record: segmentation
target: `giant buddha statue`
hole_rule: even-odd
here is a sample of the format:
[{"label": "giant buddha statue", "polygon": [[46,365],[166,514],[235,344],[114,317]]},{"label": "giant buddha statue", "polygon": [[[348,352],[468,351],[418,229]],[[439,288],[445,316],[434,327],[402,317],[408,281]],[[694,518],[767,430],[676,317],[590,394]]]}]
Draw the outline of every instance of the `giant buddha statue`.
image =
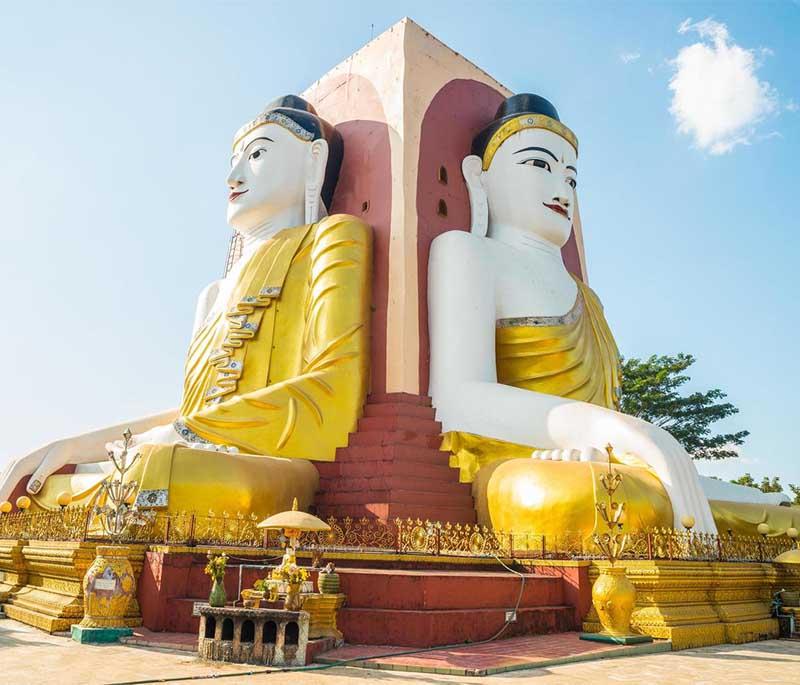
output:
[{"label": "giant buddha statue", "polygon": [[433,240],[429,268],[429,319],[431,350],[430,393],[445,432],[443,448],[451,452],[451,465],[459,469],[462,482],[472,482],[479,520],[503,531],[592,532],[598,519],[595,505],[604,496],[598,480],[607,467],[606,444],[613,444],[615,468],[622,473],[628,527],[679,526],[690,515],[698,532],[716,532],[715,522],[692,460],[680,444],[663,429],[618,411],[620,377],[618,349],[596,293],[566,269],[560,250],[570,238],[576,207],[578,141],[549,101],[535,95],[519,94],[505,100],[492,121],[476,136],[462,167],[469,193],[472,218],[471,231],[448,231]]},{"label": "giant buddha statue", "polygon": [[[311,460],[330,461],[356,424],[367,389],[371,274],[371,229],[361,221],[348,215],[327,216],[343,155],[341,135],[298,96],[286,96],[270,104],[263,113],[237,131],[233,141],[227,214],[229,225],[243,237],[243,255],[223,279],[211,283],[200,295],[186,361],[183,392],[180,408],[54,442],[10,464],[0,483],[0,501],[8,499],[17,484],[28,475],[27,490],[36,508],[55,509],[58,494],[68,489],[75,503],[92,503],[111,469],[106,450],[121,451],[120,435],[127,426],[133,431],[132,450],[142,455],[128,476],[138,482],[136,501],[139,506],[183,510],[269,513],[289,508],[295,496],[304,509],[312,503],[319,476]],[[75,465],[74,473],[54,473],[67,465]]]}]

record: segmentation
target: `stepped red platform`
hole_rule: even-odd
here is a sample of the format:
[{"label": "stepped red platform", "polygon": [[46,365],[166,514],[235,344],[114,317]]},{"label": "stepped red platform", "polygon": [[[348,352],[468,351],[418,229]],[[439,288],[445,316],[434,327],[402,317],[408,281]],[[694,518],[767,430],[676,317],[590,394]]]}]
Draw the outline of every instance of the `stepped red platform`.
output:
[{"label": "stepped red platform", "polygon": [[428,397],[399,393],[369,396],[356,431],[350,435],[348,445],[337,450],[335,463],[318,464],[321,477],[316,503],[317,513],[321,516],[377,518],[386,521],[396,518],[415,518],[474,524],[476,519],[470,485],[459,483],[458,470],[449,467],[447,453],[440,451],[442,425],[435,418],[435,412]]},{"label": "stepped red platform", "polygon": [[[347,596],[347,605],[339,612],[339,626],[349,644],[389,644],[414,647],[426,647],[484,640],[496,634],[506,622],[506,613],[518,605],[516,620],[503,631],[503,637],[525,634],[553,633],[576,629],[585,607],[577,610],[575,590],[567,574],[528,573],[522,577],[507,571],[445,570],[430,567],[425,569],[361,568],[338,568],[342,590]],[[147,590],[149,581],[145,575],[139,593],[145,628],[195,634],[199,628],[199,617],[192,615],[195,602],[206,601],[211,583],[203,573],[202,555],[178,554],[161,568],[161,586]],[[241,567],[242,587],[246,588],[265,575],[264,569]],[[239,573],[234,565],[227,574],[225,584],[229,599],[238,596]]]}]

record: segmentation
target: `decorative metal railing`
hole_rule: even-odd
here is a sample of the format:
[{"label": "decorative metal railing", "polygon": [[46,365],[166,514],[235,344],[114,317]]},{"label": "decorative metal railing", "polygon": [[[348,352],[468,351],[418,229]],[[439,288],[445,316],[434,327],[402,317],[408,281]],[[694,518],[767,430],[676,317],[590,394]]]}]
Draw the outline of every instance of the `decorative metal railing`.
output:
[{"label": "decorative metal railing", "polygon": [[[446,557],[501,557],[521,560],[603,558],[603,553],[589,536],[567,532],[557,535],[515,534],[492,530],[484,526],[423,520],[399,519],[386,523],[375,519],[329,518],[330,532],[304,533],[300,539],[300,548],[328,552],[348,552],[421,554]],[[204,515],[188,512],[174,514],[142,512],[135,523],[127,527],[119,541],[126,543],[281,548],[283,543],[279,531],[264,531],[256,527],[261,516],[209,512]],[[712,535],[664,528],[631,532],[622,559],[648,559],[764,562],[793,547],[796,543],[787,537]],[[92,507],[75,507],[49,512],[19,511],[0,515],[0,539],[17,539],[78,541],[107,539]]]}]

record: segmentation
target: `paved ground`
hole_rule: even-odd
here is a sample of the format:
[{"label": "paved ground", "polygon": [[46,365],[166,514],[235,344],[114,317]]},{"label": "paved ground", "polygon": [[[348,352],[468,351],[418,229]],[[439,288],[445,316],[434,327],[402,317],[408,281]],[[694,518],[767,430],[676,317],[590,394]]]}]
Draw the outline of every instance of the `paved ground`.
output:
[{"label": "paved ground", "polygon": [[358,666],[378,669],[469,676],[482,676],[517,670],[529,670],[531,666],[548,667],[562,664],[606,658],[671,651],[671,644],[665,640],[628,646],[580,640],[579,633],[569,632],[549,635],[531,635],[410,654],[403,656],[387,656],[410,651],[410,648],[349,645],[320,655],[319,661],[335,664],[358,658],[365,661],[358,662]]},{"label": "paved ground", "polygon": [[566,665],[479,678],[409,673],[340,667],[303,673],[277,673],[246,676],[252,668],[232,665],[209,666],[187,654],[119,645],[103,646],[83,646],[64,638],[51,636],[10,620],[0,620],[0,678],[1,682],[58,685],[106,685],[136,682],[204,683],[203,677],[228,685],[362,685],[365,681],[393,685],[453,683],[489,684],[494,681],[514,681],[523,685],[552,685],[614,683],[646,683],[654,685],[681,685],[796,684],[800,682],[800,642],[770,641],[737,646],[725,646]]}]

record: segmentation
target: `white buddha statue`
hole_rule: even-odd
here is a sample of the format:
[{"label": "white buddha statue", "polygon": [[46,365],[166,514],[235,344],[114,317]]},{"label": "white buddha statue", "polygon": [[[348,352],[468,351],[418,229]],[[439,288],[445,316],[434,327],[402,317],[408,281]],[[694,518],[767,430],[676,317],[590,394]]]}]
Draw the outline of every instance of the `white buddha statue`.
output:
[{"label": "white buddha statue", "polygon": [[[7,500],[19,482],[30,475],[26,486],[36,508],[52,509],[61,490],[73,492],[75,504],[92,502],[111,467],[106,451],[121,451],[120,436],[128,426],[134,434],[131,451],[143,455],[129,477],[138,481],[137,504],[174,510],[248,512],[264,515],[289,508],[295,496],[303,509],[311,505],[319,478],[311,460],[332,461],[337,447],[345,444],[361,412],[368,382],[371,273],[371,229],[358,219],[343,215],[326,217],[344,152],[341,136],[301,98],[289,95],[269,104],[263,113],[236,132],[233,143],[227,211],[229,225],[243,236],[243,255],[224,278],[208,285],[198,299],[180,407],[51,443],[11,463],[0,480],[0,501]],[[72,475],[52,475],[69,464],[78,465]]]},{"label": "white buddha statue", "polygon": [[452,451],[451,465],[459,467],[463,481],[472,482],[480,520],[503,530],[592,531],[596,519],[597,476],[606,466],[605,446],[610,443],[625,479],[630,525],[680,525],[683,516],[693,516],[696,531],[716,533],[715,521],[689,454],[667,431],[617,410],[619,384],[618,351],[595,293],[567,271],[560,252],[570,236],[576,204],[578,142],[546,99],[522,93],[503,102],[494,120],[477,136],[462,168],[469,192],[472,215],[471,232],[449,231],[433,240],[429,268],[429,315],[431,360],[430,393],[446,434],[443,448]]}]

